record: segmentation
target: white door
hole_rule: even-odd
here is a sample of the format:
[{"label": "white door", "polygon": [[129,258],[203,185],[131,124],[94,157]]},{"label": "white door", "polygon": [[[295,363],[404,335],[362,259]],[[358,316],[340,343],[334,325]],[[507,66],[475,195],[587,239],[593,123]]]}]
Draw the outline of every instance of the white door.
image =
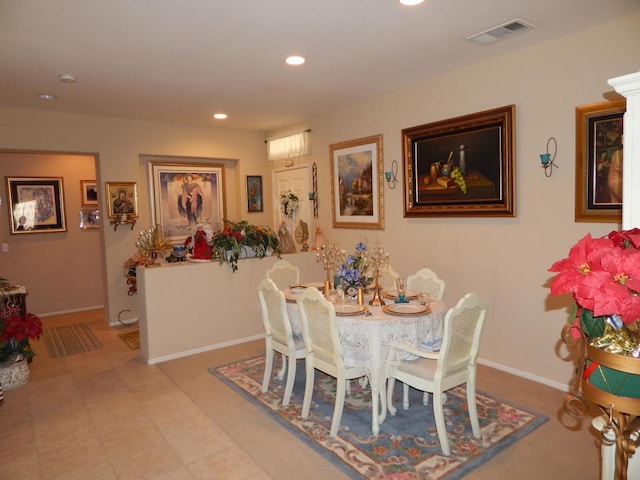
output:
[{"label": "white door", "polygon": [[[278,231],[283,221],[284,221],[290,233],[295,237],[295,230],[299,225],[300,220],[304,221],[311,230],[312,212],[311,203],[308,198],[308,194],[311,190],[309,178],[309,170],[307,165],[283,170],[278,170],[273,173],[274,197],[273,201],[276,208],[274,214],[275,230]],[[299,198],[299,207],[293,219],[288,220],[280,208],[280,194],[288,191],[293,193]],[[296,250],[301,251],[301,245],[296,242]],[[309,230],[309,236],[308,243],[312,243],[311,233]]]}]

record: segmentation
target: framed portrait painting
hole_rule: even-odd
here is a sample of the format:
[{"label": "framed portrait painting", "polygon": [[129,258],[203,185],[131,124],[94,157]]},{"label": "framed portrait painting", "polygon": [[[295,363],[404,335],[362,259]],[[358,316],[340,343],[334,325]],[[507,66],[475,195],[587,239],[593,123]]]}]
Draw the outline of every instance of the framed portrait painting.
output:
[{"label": "framed portrait painting", "polygon": [[383,190],[383,136],[381,134],[353,140],[346,141],[330,145],[330,157],[331,175],[333,228],[340,228],[384,229]]},{"label": "framed portrait painting", "polygon": [[219,230],[225,216],[224,177],[224,165],[182,163],[170,164],[154,162],[150,162],[149,167],[151,199],[152,203],[152,216],[154,224],[160,225],[164,235],[170,238],[171,243],[182,243],[186,238],[194,233],[198,224],[208,224],[215,230]]},{"label": "framed portrait painting", "polygon": [[138,199],[137,184],[134,182],[105,182],[108,213],[108,218],[112,219],[119,218],[138,218]]},{"label": "framed portrait painting", "polygon": [[247,208],[249,213],[256,212],[263,212],[263,199],[262,180],[262,176],[247,176],[247,200],[248,204]]},{"label": "framed portrait painting", "polygon": [[515,104],[503,107],[409,128],[402,130],[404,165],[404,217],[455,216],[515,216]]},{"label": "framed portrait painting", "polygon": [[81,205],[84,207],[97,207],[98,203],[98,195],[97,184],[95,180],[80,180],[81,194]]},{"label": "framed portrait painting", "polygon": [[622,219],[622,184],[623,118],[626,108],[626,101],[622,99],[576,107],[576,173],[575,222],[619,223]]},{"label": "framed portrait painting", "polygon": [[10,234],[24,234],[62,232],[66,231],[65,209],[62,178],[42,177],[6,177],[7,183],[9,216],[10,220]]}]

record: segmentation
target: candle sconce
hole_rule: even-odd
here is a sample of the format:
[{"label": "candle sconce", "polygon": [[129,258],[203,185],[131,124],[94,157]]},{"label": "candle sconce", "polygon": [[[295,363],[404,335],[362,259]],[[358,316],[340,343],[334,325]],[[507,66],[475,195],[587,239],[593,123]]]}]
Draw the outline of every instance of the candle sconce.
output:
[{"label": "candle sconce", "polygon": [[[556,157],[557,151],[557,142],[554,137],[550,137],[547,142],[546,153],[540,154],[541,165],[544,169],[545,176],[549,178],[552,174],[553,167],[560,168],[554,162]],[[550,146],[553,147],[553,151],[550,153]]]},{"label": "candle sconce", "polygon": [[131,226],[131,230],[133,230],[136,223],[136,218],[134,217],[128,216],[124,213],[123,215],[111,220],[110,224],[114,226],[114,231],[116,231],[119,225],[129,225]]},{"label": "candle sconce", "polygon": [[392,163],[391,167],[391,171],[386,171],[385,174],[385,179],[390,189],[394,189],[398,181],[397,178],[398,169],[398,165],[396,160],[393,160]]}]

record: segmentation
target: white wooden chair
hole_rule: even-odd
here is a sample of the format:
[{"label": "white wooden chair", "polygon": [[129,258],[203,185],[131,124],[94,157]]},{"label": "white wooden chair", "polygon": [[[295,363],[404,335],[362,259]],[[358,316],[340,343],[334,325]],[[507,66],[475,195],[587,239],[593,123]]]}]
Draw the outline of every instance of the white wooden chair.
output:
[{"label": "white wooden chair", "polygon": [[394,270],[390,265],[380,270],[379,279],[379,284],[382,290],[392,290],[396,289],[396,279],[399,278],[399,273]]},{"label": "white wooden chair", "polygon": [[[364,376],[367,372],[365,367],[346,367],[342,355],[342,350],[339,339],[336,322],[335,307],[314,287],[309,287],[297,300],[301,312],[303,331],[303,336],[306,348],[306,383],[302,410],[301,414],[303,418],[309,415],[314,385],[314,370],[317,369],[337,379],[335,407],[330,430],[331,437],[337,434],[343,411],[347,381]],[[374,412],[377,412],[378,404],[377,398],[374,402]],[[383,395],[383,408],[386,408]]]},{"label": "white wooden chair", "polygon": [[258,295],[260,303],[263,323],[265,331],[266,351],[266,362],[261,392],[266,393],[270,382],[273,364],[274,351],[282,354],[282,368],[278,374],[279,379],[283,379],[288,366],[288,371],[282,403],[284,405],[288,405],[292,392],[296,369],[296,360],[305,357],[306,352],[303,340],[293,336],[291,327],[286,308],[286,301],[283,293],[271,279],[264,279],[258,286]]},{"label": "white wooden chair", "polygon": [[[403,381],[403,407],[408,409],[408,396],[409,386],[425,392],[431,392],[433,397],[433,409],[439,440],[444,455],[450,455],[450,449],[446,429],[443,408],[443,392],[459,385],[466,384],[468,410],[473,434],[477,438],[481,437],[476,402],[476,362],[479,346],[480,337],[487,309],[479,295],[470,293],[461,298],[455,307],[449,310],[445,318],[444,334],[441,350],[435,353],[427,352],[411,345],[393,345],[389,358],[389,370],[396,370],[389,379],[387,389],[387,402],[390,414],[395,415],[397,411],[392,402],[395,380]],[[396,363],[396,352],[399,349],[421,357],[416,360],[403,360]]]},{"label": "white wooden chair", "polygon": [[298,268],[287,261],[282,259],[280,259],[266,272],[267,278],[271,279],[281,291],[287,289],[291,286],[299,284],[300,273]]},{"label": "white wooden chair", "polygon": [[423,293],[427,294],[431,299],[438,300],[442,300],[444,296],[445,286],[445,281],[441,279],[431,270],[427,268],[423,268],[414,274],[407,277],[407,290]]}]

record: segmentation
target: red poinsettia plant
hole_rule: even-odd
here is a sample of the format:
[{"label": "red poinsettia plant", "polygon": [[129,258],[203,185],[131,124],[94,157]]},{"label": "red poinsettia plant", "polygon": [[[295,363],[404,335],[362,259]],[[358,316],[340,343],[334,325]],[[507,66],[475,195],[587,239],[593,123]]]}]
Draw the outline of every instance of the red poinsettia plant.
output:
[{"label": "red poinsettia plant", "polygon": [[589,233],[570,249],[569,257],[555,262],[548,271],[559,273],[550,283],[551,295],[572,293],[575,301],[574,315],[570,319],[589,338],[602,336],[606,323],[615,328],[636,324],[640,317],[640,229],[636,228],[630,230],[614,231],[604,238],[593,238]]},{"label": "red poinsettia plant", "polygon": [[17,361],[19,356],[29,359],[35,355],[31,348],[29,340],[36,340],[40,338],[43,328],[42,322],[38,316],[28,313],[23,315],[17,310],[7,314],[4,318],[0,319],[0,360],[15,357]]}]

